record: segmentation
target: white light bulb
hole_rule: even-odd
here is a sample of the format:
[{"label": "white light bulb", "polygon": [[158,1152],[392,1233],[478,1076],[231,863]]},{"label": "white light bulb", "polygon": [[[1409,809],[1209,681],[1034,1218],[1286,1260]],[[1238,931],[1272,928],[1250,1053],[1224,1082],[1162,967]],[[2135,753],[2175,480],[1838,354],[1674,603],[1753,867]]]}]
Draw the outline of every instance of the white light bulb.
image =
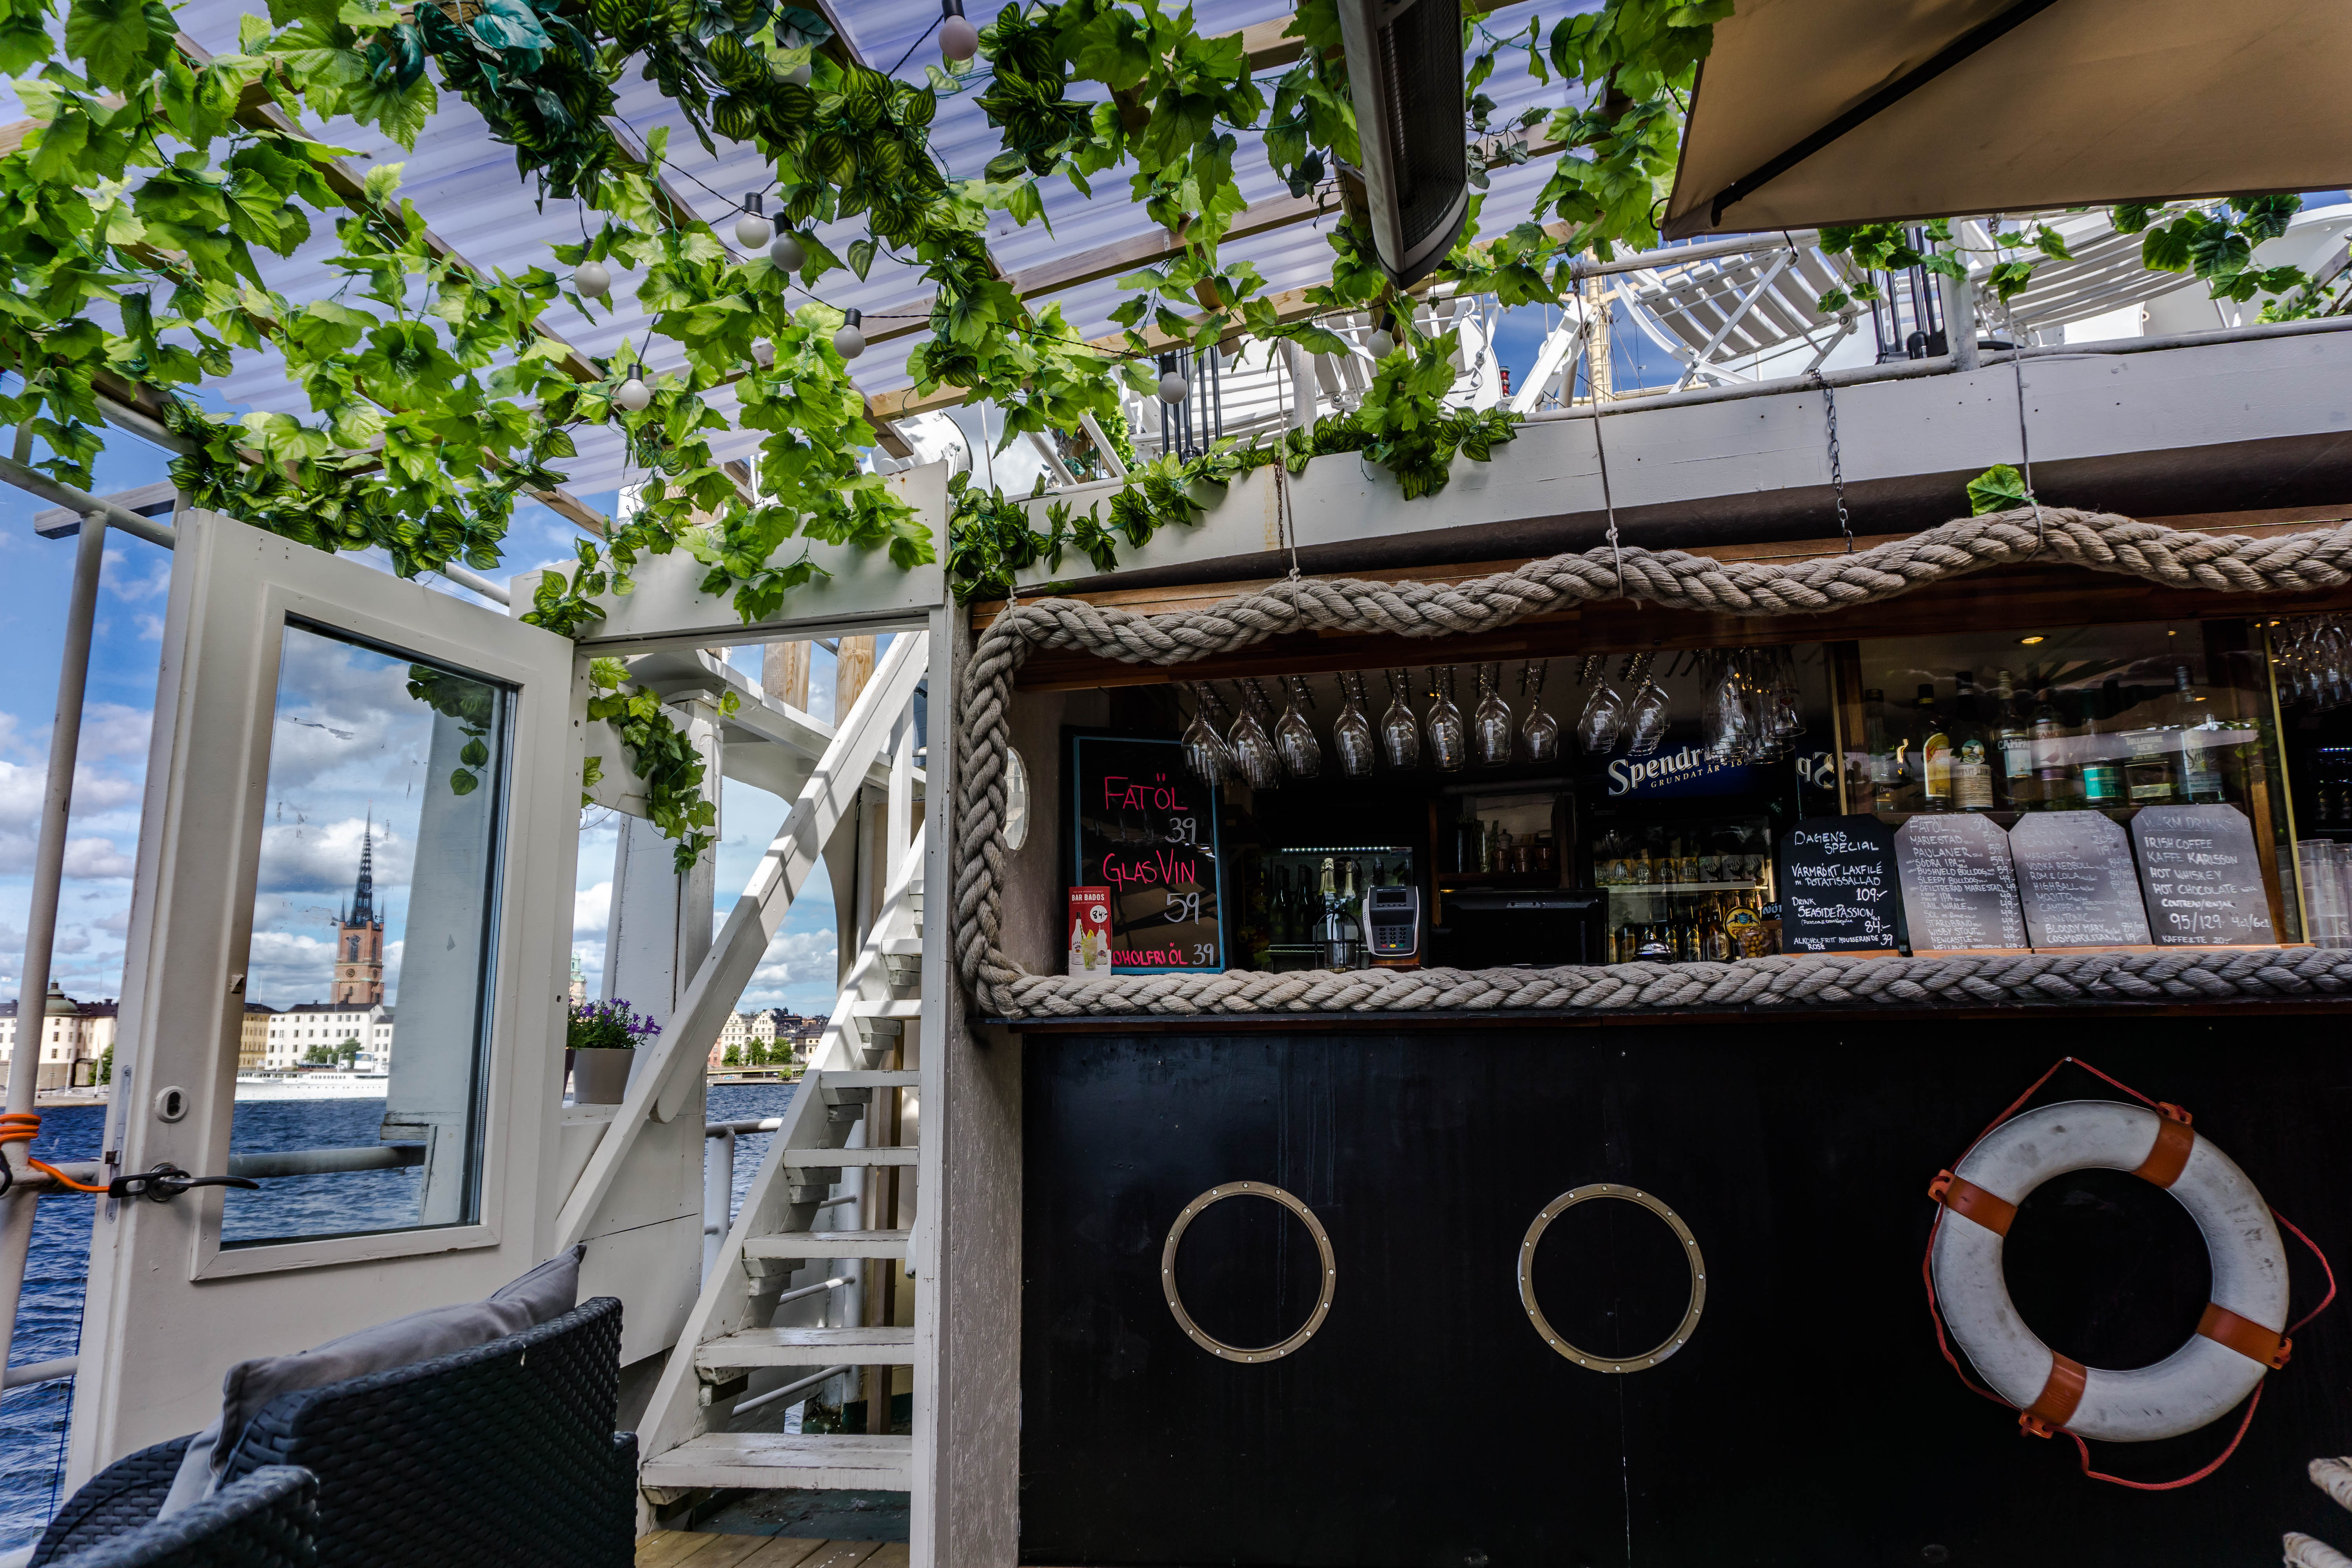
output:
[{"label": "white light bulb", "polygon": [[1164,374],[1160,379],[1158,390],[1160,400],[1170,405],[1182,402],[1189,392],[1189,384],[1185,377],[1179,373],[1172,370]]},{"label": "white light bulb", "polygon": [[866,339],[861,328],[862,315],[856,309],[845,311],[845,322],[833,335],[833,345],[844,360],[855,360],[862,354],[866,346]]},{"label": "white light bulb", "polygon": [[588,299],[602,299],[609,292],[612,281],[608,268],[600,262],[589,260],[582,262],[575,269],[573,275],[574,289],[582,296]]},{"label": "white light bulb", "polygon": [[979,41],[978,31],[970,21],[961,16],[950,16],[944,20],[940,30],[940,52],[948,61],[959,63],[970,60],[977,51]]},{"label": "white light bulb", "polygon": [[796,236],[788,231],[778,233],[769,249],[771,262],[781,270],[789,272],[800,270],[805,260],[805,250]]},{"label": "white light bulb", "polygon": [[761,215],[747,212],[738,217],[734,226],[734,234],[738,243],[747,250],[757,250],[767,245],[774,232],[773,225]]},{"label": "white light bulb", "polygon": [[1368,346],[1375,358],[1383,359],[1395,350],[1396,344],[1393,337],[1385,328],[1375,328],[1368,337]]},{"label": "white light bulb", "polygon": [[784,74],[784,79],[793,85],[805,87],[813,79],[813,66],[806,60],[788,68]]},{"label": "white light bulb", "polygon": [[633,413],[644,411],[649,405],[652,399],[651,390],[642,379],[633,376],[623,383],[614,393],[614,403],[623,410]]}]

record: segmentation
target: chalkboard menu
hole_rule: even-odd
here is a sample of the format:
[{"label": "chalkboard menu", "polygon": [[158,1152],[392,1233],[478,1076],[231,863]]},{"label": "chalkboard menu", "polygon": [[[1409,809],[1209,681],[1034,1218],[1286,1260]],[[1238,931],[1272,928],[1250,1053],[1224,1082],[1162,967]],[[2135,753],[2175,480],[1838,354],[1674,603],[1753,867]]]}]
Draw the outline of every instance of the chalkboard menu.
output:
[{"label": "chalkboard menu", "polygon": [[1895,835],[1895,847],[1911,944],[1916,952],[2024,948],[2027,935],[2007,836],[1998,825],[1970,811],[1913,815]]},{"label": "chalkboard menu", "polygon": [[1186,770],[1181,743],[1171,740],[1080,735],[1071,738],[1076,884],[1109,888],[1113,972],[1221,971],[1225,967],[1216,791]]},{"label": "chalkboard menu", "polygon": [[1780,891],[1782,946],[1785,952],[1822,953],[1891,951],[1898,947],[1901,911],[1892,830],[1873,815],[1849,815],[1803,819],[1782,838]]},{"label": "chalkboard menu", "polygon": [[2157,945],[2271,945],[2276,943],[2258,855],[2249,823],[2238,809],[2226,804],[2146,806],[2132,819],[2131,827],[2150,927]]},{"label": "chalkboard menu", "polygon": [[2147,945],[2152,940],[2129,842],[2125,827],[2100,811],[2022,813],[2009,838],[2030,944],[2036,949]]}]

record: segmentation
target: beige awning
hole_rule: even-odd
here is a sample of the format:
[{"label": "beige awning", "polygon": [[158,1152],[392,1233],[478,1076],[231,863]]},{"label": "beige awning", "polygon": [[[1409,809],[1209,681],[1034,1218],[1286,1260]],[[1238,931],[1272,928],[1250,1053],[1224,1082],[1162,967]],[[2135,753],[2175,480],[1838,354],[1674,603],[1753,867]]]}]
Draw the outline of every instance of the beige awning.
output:
[{"label": "beige awning", "polygon": [[1701,69],[1664,232],[1669,238],[1856,222],[2043,210],[2123,201],[2341,188],[2352,180],[2352,123],[2345,89],[2352,79],[2352,4],[2307,0],[1740,0]]}]

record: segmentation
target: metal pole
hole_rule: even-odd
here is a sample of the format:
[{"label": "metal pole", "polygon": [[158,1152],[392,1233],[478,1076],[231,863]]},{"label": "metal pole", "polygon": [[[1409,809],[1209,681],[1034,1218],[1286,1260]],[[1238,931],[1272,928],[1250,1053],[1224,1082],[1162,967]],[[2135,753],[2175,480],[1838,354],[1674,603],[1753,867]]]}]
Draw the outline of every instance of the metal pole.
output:
[{"label": "metal pole", "polygon": [[737,1135],[733,1126],[726,1126],[717,1135],[717,1159],[706,1161],[706,1217],[702,1277],[707,1279],[715,1267],[730,1225]]},{"label": "metal pole", "polygon": [[[16,1042],[9,1067],[5,1110],[14,1114],[35,1110],[58,901],[96,604],[105,542],[107,513],[94,510],[86,515],[77,543],[49,752],[40,837],[37,850],[17,1003]],[[37,1199],[27,1191],[7,1205],[0,1222],[0,1368],[7,1364],[26,1272]],[[12,1173],[24,1171],[28,1144],[6,1145]]]}]

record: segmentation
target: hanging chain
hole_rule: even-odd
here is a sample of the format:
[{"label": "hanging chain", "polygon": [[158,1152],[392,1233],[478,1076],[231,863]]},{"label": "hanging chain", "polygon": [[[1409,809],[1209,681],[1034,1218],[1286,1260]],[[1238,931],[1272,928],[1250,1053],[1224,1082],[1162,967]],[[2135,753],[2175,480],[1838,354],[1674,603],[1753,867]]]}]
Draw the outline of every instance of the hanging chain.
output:
[{"label": "hanging chain", "polygon": [[1828,453],[1835,507],[1846,553],[1853,553],[1854,541],[1844,500],[1841,455],[1833,389],[1819,371],[1810,373],[1824,395]]}]

